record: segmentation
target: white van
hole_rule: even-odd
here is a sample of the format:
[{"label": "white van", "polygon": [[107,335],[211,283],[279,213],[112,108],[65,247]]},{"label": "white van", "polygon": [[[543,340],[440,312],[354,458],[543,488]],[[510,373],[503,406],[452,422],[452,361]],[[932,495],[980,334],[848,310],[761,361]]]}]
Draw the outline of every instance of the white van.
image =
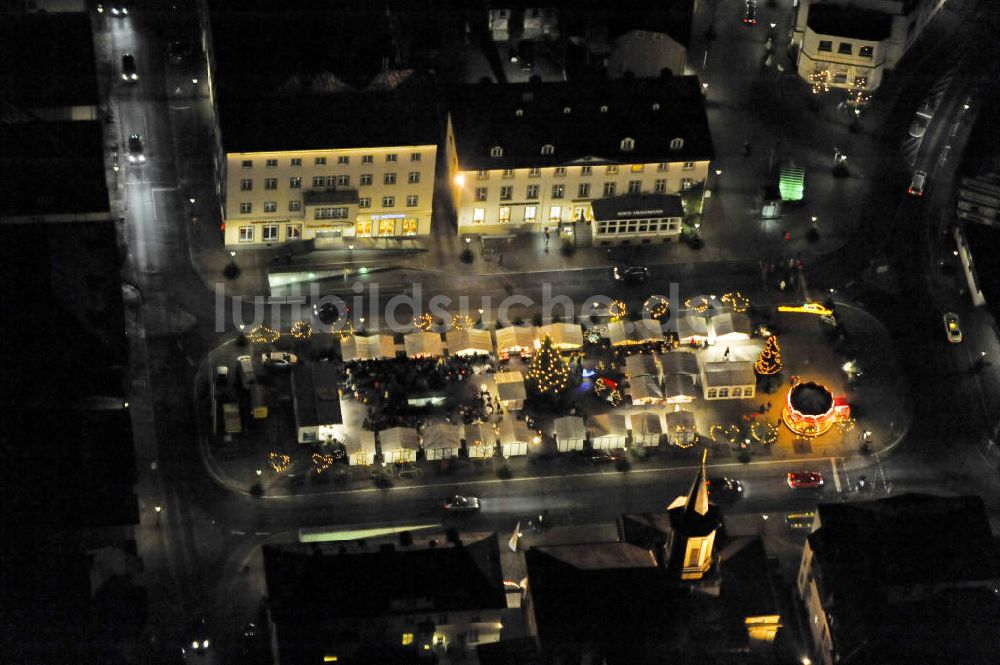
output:
[{"label": "white van", "polygon": [[247,355],[242,355],[237,358],[237,365],[240,376],[241,383],[244,388],[249,390],[251,386],[256,385],[256,379],[251,356]]}]

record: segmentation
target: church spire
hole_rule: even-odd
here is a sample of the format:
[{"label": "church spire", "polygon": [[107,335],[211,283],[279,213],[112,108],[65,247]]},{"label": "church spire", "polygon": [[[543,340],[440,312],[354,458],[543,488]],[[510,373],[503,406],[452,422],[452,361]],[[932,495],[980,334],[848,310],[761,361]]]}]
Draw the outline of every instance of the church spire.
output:
[{"label": "church spire", "polygon": [[703,455],[698,473],[692,485],[685,503],[685,511],[689,513],[696,513],[700,515],[706,515],[709,509],[708,490],[706,470],[707,450],[703,450]]}]

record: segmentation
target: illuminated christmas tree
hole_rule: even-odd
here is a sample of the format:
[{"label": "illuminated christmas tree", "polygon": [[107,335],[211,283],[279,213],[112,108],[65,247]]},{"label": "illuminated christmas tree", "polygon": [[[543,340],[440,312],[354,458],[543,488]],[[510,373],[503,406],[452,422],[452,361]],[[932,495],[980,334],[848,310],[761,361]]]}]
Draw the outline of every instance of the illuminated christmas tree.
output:
[{"label": "illuminated christmas tree", "polygon": [[776,336],[773,335],[768,337],[764,347],[755,363],[754,368],[757,374],[764,376],[774,375],[782,371],[783,366],[780,354],[780,350]]},{"label": "illuminated christmas tree", "polygon": [[533,384],[535,390],[541,395],[558,396],[568,387],[569,368],[560,356],[550,336],[546,335],[536,350],[530,362],[527,377]]}]

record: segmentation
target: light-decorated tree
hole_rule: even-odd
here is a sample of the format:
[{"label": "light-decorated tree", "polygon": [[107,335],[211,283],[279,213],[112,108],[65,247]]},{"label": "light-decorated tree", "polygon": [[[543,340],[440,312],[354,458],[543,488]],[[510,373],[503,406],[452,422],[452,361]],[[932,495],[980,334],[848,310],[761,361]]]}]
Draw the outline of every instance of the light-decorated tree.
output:
[{"label": "light-decorated tree", "polygon": [[758,357],[754,366],[755,371],[758,375],[765,376],[771,376],[777,374],[782,371],[783,366],[777,336],[773,335],[767,338],[765,345]]},{"label": "light-decorated tree", "polygon": [[550,336],[546,335],[532,357],[528,369],[527,377],[538,394],[545,396],[557,396],[567,389],[569,377],[569,368],[560,356]]}]

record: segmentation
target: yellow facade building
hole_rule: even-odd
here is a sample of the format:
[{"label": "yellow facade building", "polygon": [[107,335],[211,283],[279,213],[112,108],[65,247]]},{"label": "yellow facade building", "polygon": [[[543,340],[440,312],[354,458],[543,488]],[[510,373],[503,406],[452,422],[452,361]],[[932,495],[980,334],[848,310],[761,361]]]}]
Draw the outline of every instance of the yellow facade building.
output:
[{"label": "yellow facade building", "polygon": [[430,233],[433,204],[438,125],[433,109],[382,94],[348,94],[256,102],[249,105],[221,105],[219,122],[223,153],[219,173],[226,246],[263,246],[308,240],[317,248],[352,245],[378,247]]},{"label": "yellow facade building", "polygon": [[549,231],[589,242],[592,236],[592,199],[643,194],[678,194],[705,182],[713,152],[701,90],[697,77],[666,77],[662,78],[605,81],[588,88],[566,83],[534,83],[504,86],[482,85],[463,88],[450,99],[445,147],[459,234],[486,235]]}]

